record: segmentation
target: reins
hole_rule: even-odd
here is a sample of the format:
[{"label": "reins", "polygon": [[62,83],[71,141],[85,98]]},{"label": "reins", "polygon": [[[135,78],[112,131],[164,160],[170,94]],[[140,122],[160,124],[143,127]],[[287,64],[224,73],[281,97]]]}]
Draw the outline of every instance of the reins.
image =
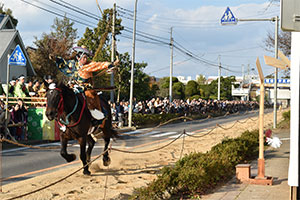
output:
[{"label": "reins", "polygon": [[[77,125],[81,121],[86,104],[86,102],[87,101],[83,100],[83,105],[80,114],[79,119],[74,123],[70,125],[69,118],[76,110],[78,106],[78,98],[75,94],[76,98],[76,102],[75,105],[73,109],[70,113],[67,114],[66,119],[65,121],[60,118],[64,110],[64,102],[62,94],[62,90],[58,88],[56,88],[54,89],[60,92],[60,99],[57,110],[58,115],[57,116],[56,120],[61,127],[65,126],[68,127],[73,127]],[[84,99],[83,93],[82,95],[83,99]]]}]

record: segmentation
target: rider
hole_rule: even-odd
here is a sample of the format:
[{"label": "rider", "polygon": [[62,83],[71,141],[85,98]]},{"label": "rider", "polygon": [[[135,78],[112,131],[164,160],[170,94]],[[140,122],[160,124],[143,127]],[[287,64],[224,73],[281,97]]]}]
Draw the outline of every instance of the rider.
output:
[{"label": "rider", "polygon": [[[105,70],[113,70],[115,66],[119,65],[119,60],[117,60],[113,63],[109,62],[91,62],[87,59],[92,56],[92,53],[83,46],[81,47],[76,47],[72,48],[73,53],[68,60],[66,60],[60,57],[55,57],[56,66],[57,66],[59,70],[69,77],[73,78],[76,84],[84,88],[85,88],[85,94],[88,108],[93,118],[97,120],[104,120],[105,116],[101,109],[100,100],[97,94],[97,91],[92,88],[91,78],[93,77],[93,72],[99,72]],[[55,58],[51,55],[48,57],[53,60]]]}]

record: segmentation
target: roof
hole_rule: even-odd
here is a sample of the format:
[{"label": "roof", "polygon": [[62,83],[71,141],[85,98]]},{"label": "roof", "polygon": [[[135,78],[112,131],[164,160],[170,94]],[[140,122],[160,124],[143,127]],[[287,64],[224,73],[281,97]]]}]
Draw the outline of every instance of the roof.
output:
[{"label": "roof", "polygon": [[[10,50],[12,51],[15,47],[13,44],[14,40],[16,44],[19,44],[27,60],[26,68],[27,68],[28,75],[35,75],[35,72],[32,66],[31,62],[27,53],[24,45],[22,41],[21,37],[19,33],[16,29],[3,29],[5,30],[0,30],[0,39],[1,37],[0,44],[0,61],[5,58]],[[8,49],[12,47],[14,48],[12,49]]]},{"label": "roof", "polygon": [[0,14],[0,30],[5,29],[15,29],[15,27],[10,17],[7,15]]}]

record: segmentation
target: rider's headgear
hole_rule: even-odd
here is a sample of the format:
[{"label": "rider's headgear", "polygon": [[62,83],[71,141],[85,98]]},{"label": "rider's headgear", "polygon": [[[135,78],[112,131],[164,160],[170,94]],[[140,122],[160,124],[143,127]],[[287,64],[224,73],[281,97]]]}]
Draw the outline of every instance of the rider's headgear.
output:
[{"label": "rider's headgear", "polygon": [[79,61],[81,59],[83,55],[87,55],[85,56],[89,57],[93,56],[92,52],[87,49],[86,46],[77,47],[79,46],[75,47],[74,47],[71,49],[77,53],[77,54],[76,56]]}]

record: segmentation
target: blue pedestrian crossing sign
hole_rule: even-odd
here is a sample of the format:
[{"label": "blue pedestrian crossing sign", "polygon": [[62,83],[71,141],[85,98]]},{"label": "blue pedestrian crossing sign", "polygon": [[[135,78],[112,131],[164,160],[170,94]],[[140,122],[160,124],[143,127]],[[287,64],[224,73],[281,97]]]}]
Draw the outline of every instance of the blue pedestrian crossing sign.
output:
[{"label": "blue pedestrian crossing sign", "polygon": [[12,54],[9,58],[8,63],[9,61],[9,65],[25,66],[26,66],[26,60],[25,56],[22,51],[19,45],[17,45]]},{"label": "blue pedestrian crossing sign", "polygon": [[238,22],[237,18],[235,18],[232,12],[228,6],[227,8],[221,19],[221,24],[224,25],[233,24],[237,24],[237,20]]}]

